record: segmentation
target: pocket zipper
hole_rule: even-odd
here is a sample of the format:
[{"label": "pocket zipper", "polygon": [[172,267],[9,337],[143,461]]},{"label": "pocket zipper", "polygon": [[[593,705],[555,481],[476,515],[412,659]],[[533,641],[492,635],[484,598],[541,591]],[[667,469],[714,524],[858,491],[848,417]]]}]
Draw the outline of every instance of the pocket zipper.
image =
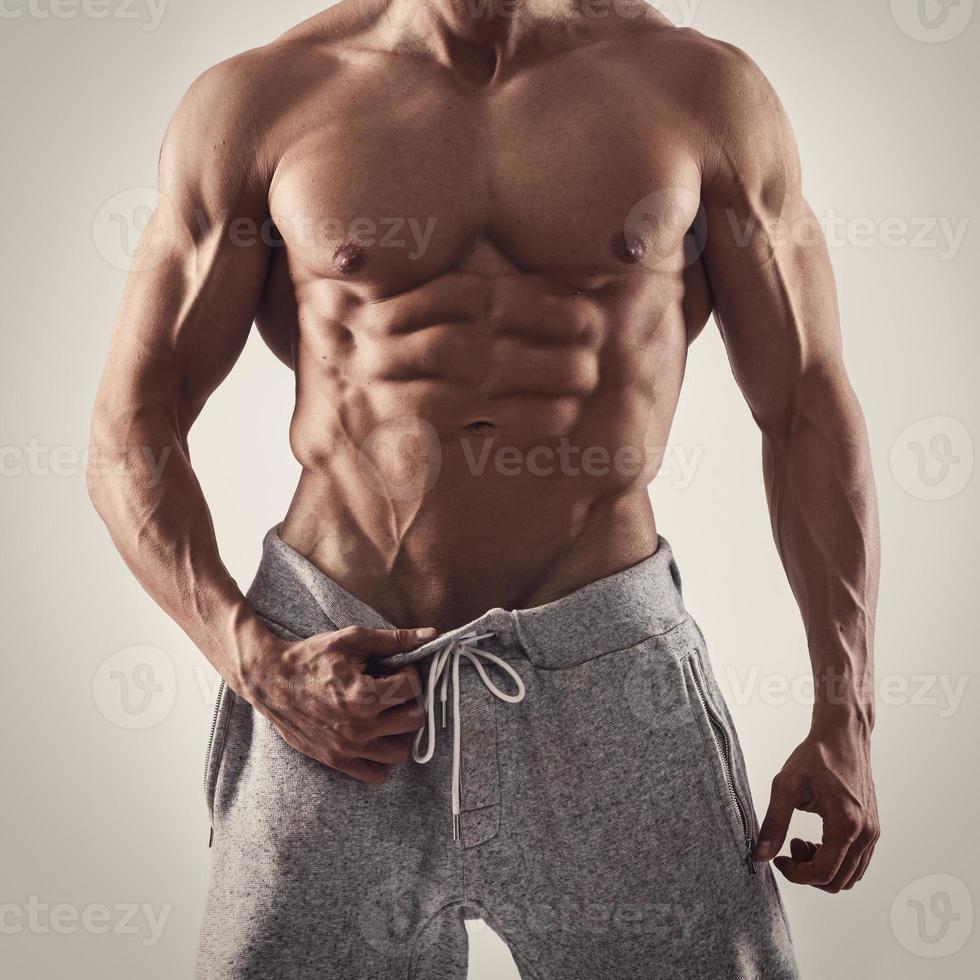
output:
[{"label": "pocket zipper", "polygon": [[[226,682],[222,679],[219,686],[215,704],[205,758],[204,781],[205,794],[207,795],[210,770],[210,760],[220,712]],[[214,829],[212,820],[209,836],[209,848],[212,846],[214,837]]]},{"label": "pocket zipper", "polygon": [[700,702],[709,722],[709,727],[720,757],[728,791],[740,823],[746,848],[746,862],[750,874],[757,874],[753,856],[754,844],[747,815],[739,797],[733,776],[732,743],[726,727],[718,717],[707,695],[700,675],[699,668],[692,663],[691,673]]}]

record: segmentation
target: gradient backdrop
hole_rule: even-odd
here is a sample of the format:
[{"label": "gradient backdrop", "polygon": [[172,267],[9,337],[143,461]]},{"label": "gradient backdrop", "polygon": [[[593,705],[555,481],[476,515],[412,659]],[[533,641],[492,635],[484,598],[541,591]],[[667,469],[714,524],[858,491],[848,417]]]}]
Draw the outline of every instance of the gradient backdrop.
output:
[{"label": "gradient backdrop", "polygon": [[[190,976],[210,857],[201,780],[216,679],[200,655],[129,577],[86,498],[83,473],[88,417],[128,260],[151,198],[159,141],[180,94],[207,65],[272,38],[319,8],[309,0],[0,0],[0,131],[3,135],[0,321],[2,325],[0,472],[3,530],[0,866],[0,976],[14,980],[41,978],[173,980]],[[747,48],[771,77],[798,131],[810,202],[828,230],[841,293],[848,365],[867,414],[881,499],[884,545],[875,755],[883,834],[872,870],[858,889],[838,896],[784,887],[804,975],[809,978],[963,978],[977,974],[973,903],[980,883],[976,841],[978,697],[976,678],[980,483],[973,472],[980,413],[976,384],[980,331],[976,316],[978,248],[977,98],[980,31],[972,0],[781,0],[680,0],[659,4],[669,17]],[[743,739],[758,809],[765,810],[770,779],[808,728],[807,663],[802,627],[771,542],[760,472],[759,437],[731,377],[718,336],[710,327],[694,347],[664,475],[651,487],[661,525],[680,559],[689,607],[701,622]],[[191,439],[195,463],[208,495],[226,562],[243,584],[252,576],[264,531],[283,516],[298,473],[287,446],[292,376],[253,338],[237,368],[209,406]],[[506,950],[486,928],[477,928],[472,947],[472,978],[516,978]],[[800,816],[793,829],[814,832],[813,819]]]}]

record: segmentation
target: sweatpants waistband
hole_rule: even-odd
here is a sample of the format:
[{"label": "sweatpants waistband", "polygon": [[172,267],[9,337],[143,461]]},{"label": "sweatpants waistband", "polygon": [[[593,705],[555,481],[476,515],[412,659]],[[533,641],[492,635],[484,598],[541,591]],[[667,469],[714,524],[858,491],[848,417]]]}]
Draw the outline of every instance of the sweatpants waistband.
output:
[{"label": "sweatpants waistband", "polygon": [[[546,669],[567,668],[670,632],[690,619],[683,605],[680,574],[667,540],[659,536],[657,552],[637,564],[593,582],[553,602],[526,609],[492,608],[471,622],[443,634],[413,651],[386,658],[379,663],[392,668],[425,659],[445,648],[447,643],[470,634],[494,633],[496,649],[524,656],[537,666]],[[394,628],[383,616],[338,584],[282,539],[277,525],[266,534],[260,566],[247,596],[255,611],[273,626],[302,637],[355,625],[378,629]]]}]

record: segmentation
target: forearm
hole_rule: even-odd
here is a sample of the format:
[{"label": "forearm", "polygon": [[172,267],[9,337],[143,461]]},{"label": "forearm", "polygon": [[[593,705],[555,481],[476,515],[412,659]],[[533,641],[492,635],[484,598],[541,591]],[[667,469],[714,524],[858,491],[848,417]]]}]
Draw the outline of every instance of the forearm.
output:
[{"label": "forearm", "polygon": [[789,426],[780,432],[764,432],[764,472],[775,541],[804,621],[815,683],[814,728],[824,731],[845,729],[868,736],[874,724],[873,660],[874,626],[879,577],[879,540],[877,506],[866,431],[860,408],[846,379],[817,376],[802,380],[796,410]]},{"label": "forearm", "polygon": [[125,562],[149,594],[185,631],[229,685],[242,694],[251,651],[272,636],[263,627],[220,558],[212,521],[201,487],[191,467],[185,443],[174,424],[163,412],[134,410],[123,422],[117,413],[98,407],[93,420],[89,493]]}]

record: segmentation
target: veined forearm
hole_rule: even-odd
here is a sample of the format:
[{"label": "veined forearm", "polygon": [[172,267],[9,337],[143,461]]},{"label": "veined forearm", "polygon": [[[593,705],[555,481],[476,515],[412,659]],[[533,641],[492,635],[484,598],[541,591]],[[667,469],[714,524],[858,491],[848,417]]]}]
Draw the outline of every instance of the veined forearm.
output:
[{"label": "veined forearm", "polygon": [[822,383],[805,397],[791,429],[783,437],[764,436],[764,472],[776,544],[804,620],[815,683],[814,725],[849,726],[870,733],[874,719],[873,662],[874,625],[879,579],[879,537],[876,499],[865,426],[855,398],[847,383]]},{"label": "veined forearm", "polygon": [[152,418],[124,425],[115,423],[97,411],[93,424],[89,492],[122,557],[149,594],[179,624],[233,689],[241,690],[246,648],[259,636],[267,635],[221,560],[208,507],[181,438],[169,420]]}]

